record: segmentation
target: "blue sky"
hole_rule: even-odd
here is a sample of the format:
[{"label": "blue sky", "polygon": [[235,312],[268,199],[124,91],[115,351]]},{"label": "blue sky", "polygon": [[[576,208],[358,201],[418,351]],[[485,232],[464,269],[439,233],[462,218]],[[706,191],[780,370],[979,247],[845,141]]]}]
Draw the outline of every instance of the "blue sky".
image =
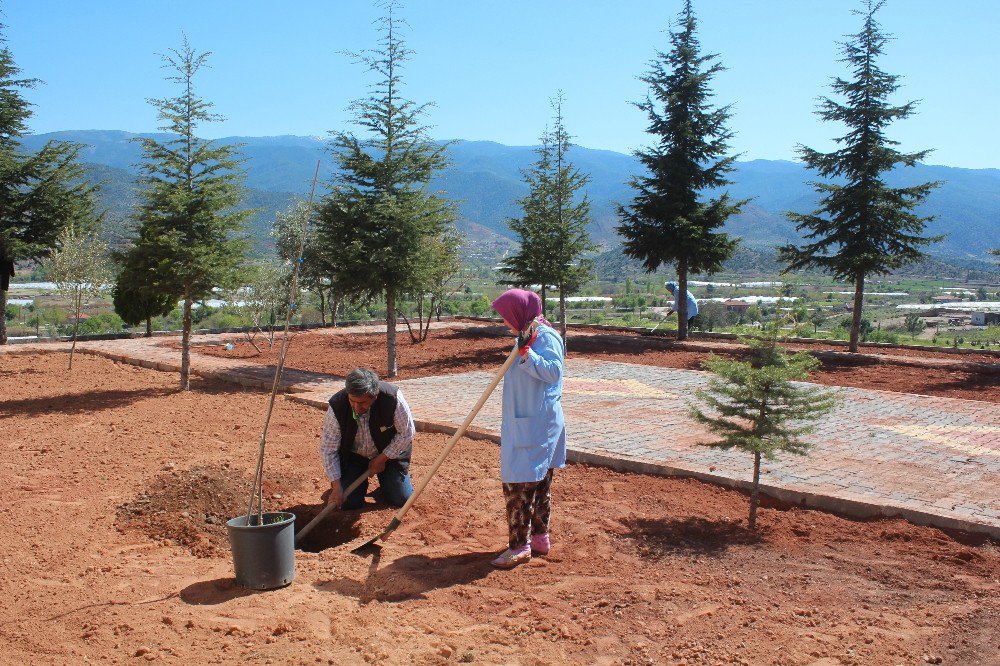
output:
[{"label": "blue sky", "polygon": [[[69,129],[120,129],[137,132],[154,131],[156,115],[145,99],[173,94],[156,55],[180,44],[182,30],[196,49],[215,53],[197,88],[228,120],[204,127],[203,136],[321,135],[344,126],[350,101],[364,95],[370,78],[342,52],[373,48],[378,36],[373,22],[381,12],[370,0],[7,0],[0,3],[9,46],[24,74],[46,82],[26,95],[36,106],[30,129],[37,133]],[[562,88],[565,121],[577,144],[624,153],[648,143],[644,116],[628,103],[646,94],[640,80],[656,50],[668,48],[666,30],[682,5],[681,0],[408,0],[402,12],[408,24],[406,40],[415,53],[405,70],[406,95],[417,102],[435,101],[427,117],[433,138],[491,140],[511,145],[533,145],[552,115],[548,100]],[[714,83],[718,103],[733,103],[734,149],[746,159],[793,159],[797,142],[826,151],[843,129],[813,116],[817,96],[828,94],[830,77],[845,74],[836,43],[859,28],[856,0],[695,0],[702,44],[729,68]],[[895,37],[881,63],[886,71],[904,76],[898,101],[921,99],[917,115],[893,126],[888,134],[908,150],[935,148],[927,162],[971,168],[1000,168],[1000,133],[997,129],[1000,5],[997,0],[889,0],[879,18]]]}]

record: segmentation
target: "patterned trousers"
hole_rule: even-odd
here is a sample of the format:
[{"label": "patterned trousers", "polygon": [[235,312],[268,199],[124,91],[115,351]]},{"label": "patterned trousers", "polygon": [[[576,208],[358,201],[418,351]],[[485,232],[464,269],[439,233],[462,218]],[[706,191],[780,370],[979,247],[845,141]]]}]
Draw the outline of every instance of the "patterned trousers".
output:
[{"label": "patterned trousers", "polygon": [[553,470],[549,469],[545,477],[538,482],[512,483],[503,483],[509,531],[509,547],[516,550],[526,545],[530,535],[544,534],[548,532],[551,510],[551,487],[553,476]]}]

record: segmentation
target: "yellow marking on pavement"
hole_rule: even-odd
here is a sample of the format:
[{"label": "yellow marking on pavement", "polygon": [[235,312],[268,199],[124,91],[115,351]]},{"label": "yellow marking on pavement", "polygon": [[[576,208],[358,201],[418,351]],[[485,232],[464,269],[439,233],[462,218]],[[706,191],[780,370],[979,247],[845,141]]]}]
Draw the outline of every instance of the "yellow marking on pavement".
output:
[{"label": "yellow marking on pavement", "polygon": [[[894,425],[878,424],[880,428],[932,443],[940,444],[948,448],[974,455],[987,455],[996,456],[1000,455],[1000,427],[988,426],[930,425]],[[986,434],[998,435],[995,439],[996,444],[991,447],[974,443],[966,440]]]},{"label": "yellow marking on pavement", "polygon": [[571,377],[564,380],[564,392],[579,395],[619,396],[657,399],[678,398],[679,396],[648,385],[633,379],[619,380],[584,378],[575,378]]}]

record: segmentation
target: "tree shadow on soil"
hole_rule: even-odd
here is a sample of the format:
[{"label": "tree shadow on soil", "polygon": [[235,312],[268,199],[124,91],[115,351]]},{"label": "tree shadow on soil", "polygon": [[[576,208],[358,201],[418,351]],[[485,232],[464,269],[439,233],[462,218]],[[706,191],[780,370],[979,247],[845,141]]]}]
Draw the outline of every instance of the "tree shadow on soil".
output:
[{"label": "tree shadow on soil", "polygon": [[927,385],[926,389],[933,391],[939,391],[946,392],[956,390],[961,390],[970,391],[981,390],[1000,389],[1000,374],[995,375],[968,373],[963,372],[959,375],[955,376],[953,380],[939,382]]},{"label": "tree shadow on soil", "polygon": [[636,543],[640,554],[654,559],[675,554],[720,555],[733,546],[758,544],[761,540],[761,535],[749,529],[740,522],[725,520],[712,520],[696,517],[689,517],[684,519],[664,520],[638,518],[621,521],[628,531],[623,535]]},{"label": "tree shadow on soil", "polygon": [[433,590],[468,584],[486,577],[493,569],[489,560],[496,555],[494,551],[465,553],[445,556],[410,555],[399,558],[380,570],[376,567],[381,554],[380,549],[373,549],[374,557],[367,579],[361,582],[343,577],[318,582],[313,585],[318,590],[357,598],[362,605],[372,601],[395,602],[426,598],[426,593]]},{"label": "tree shadow on soil", "polygon": [[0,403],[0,418],[51,413],[64,414],[90,413],[127,406],[139,401],[164,397],[177,392],[179,389],[167,388],[126,389],[98,390],[52,396],[7,400]]},{"label": "tree shadow on soil", "polygon": [[193,583],[180,591],[180,598],[189,605],[215,605],[223,603],[239,598],[264,592],[266,590],[253,590],[241,587],[236,584],[235,578],[229,577]]},{"label": "tree shadow on soil", "polygon": [[428,360],[420,363],[408,363],[406,367],[412,371],[421,370],[433,370],[435,374],[441,374],[445,371],[458,368],[467,371],[470,365],[478,366],[484,368],[492,368],[502,364],[509,350],[499,349],[482,349],[472,351],[455,353],[446,357]]}]

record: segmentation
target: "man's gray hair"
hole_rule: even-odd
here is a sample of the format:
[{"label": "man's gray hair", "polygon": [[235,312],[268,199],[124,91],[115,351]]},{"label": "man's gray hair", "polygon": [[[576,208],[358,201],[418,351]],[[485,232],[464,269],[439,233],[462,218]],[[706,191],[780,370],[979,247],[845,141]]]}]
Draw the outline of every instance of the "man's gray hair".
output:
[{"label": "man's gray hair", "polygon": [[357,397],[366,395],[373,396],[378,395],[379,385],[379,376],[373,370],[366,368],[356,368],[349,373],[346,377],[345,384],[346,389],[349,395]]}]

